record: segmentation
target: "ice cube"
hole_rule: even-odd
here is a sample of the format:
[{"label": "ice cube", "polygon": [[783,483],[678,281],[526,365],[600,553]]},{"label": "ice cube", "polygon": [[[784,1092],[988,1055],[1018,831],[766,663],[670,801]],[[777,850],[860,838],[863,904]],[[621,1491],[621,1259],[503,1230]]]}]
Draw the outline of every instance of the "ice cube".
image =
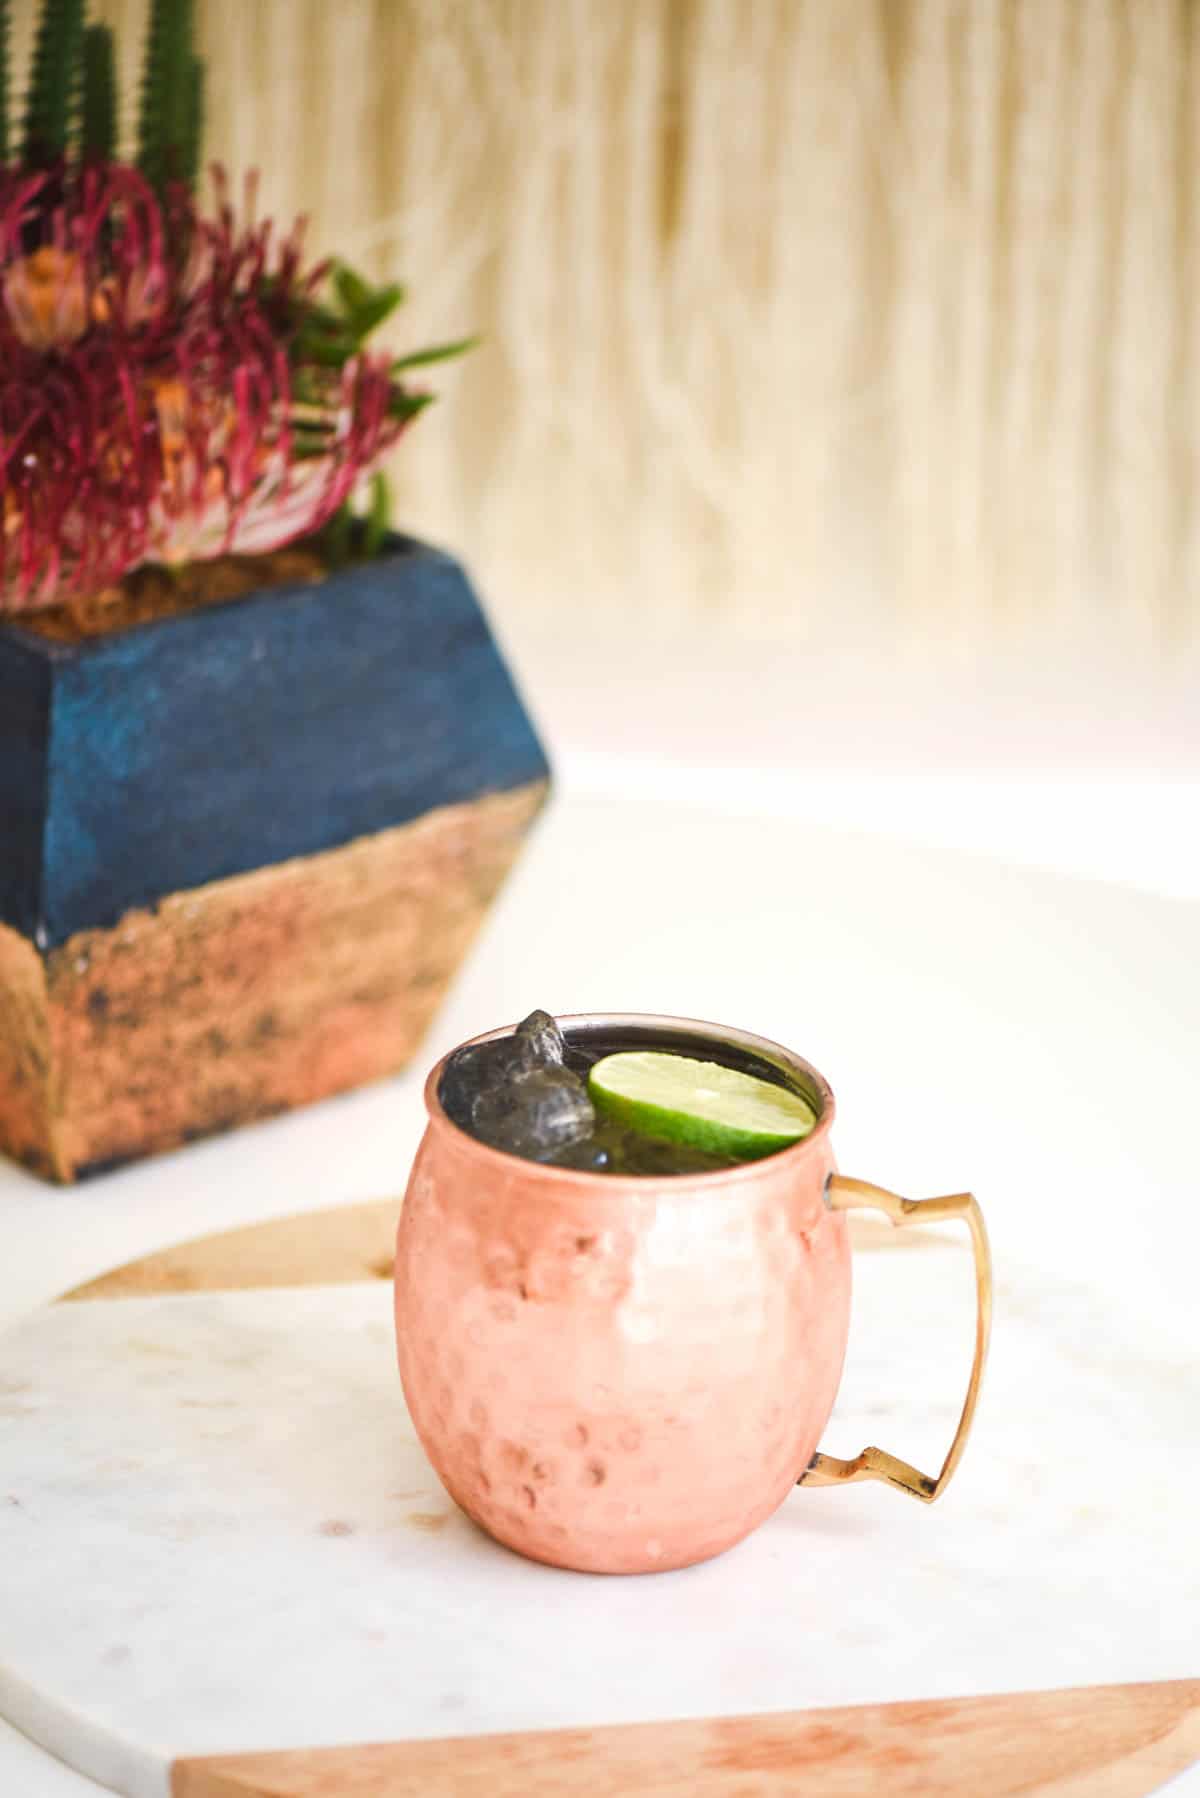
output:
[{"label": "ice cube", "polygon": [[519,1075],[526,1066],[524,1052],[518,1049],[513,1036],[494,1041],[471,1045],[457,1051],[448,1061],[439,1085],[439,1097],[446,1114],[461,1127],[470,1130],[473,1104],[481,1093],[506,1084]]},{"label": "ice cube", "polygon": [[532,1012],[515,1028],[514,1041],[531,1067],[556,1068],[563,1066],[566,1046],[564,1037],[555,1020],[548,1012],[539,1009]]},{"label": "ice cube", "polygon": [[578,1077],[564,1069],[535,1068],[518,1076],[484,1086],[473,1099],[469,1128],[491,1146],[528,1158],[543,1159],[589,1134],[594,1120],[593,1108],[584,1084]]},{"label": "ice cube", "polygon": [[506,1037],[460,1049],[448,1062],[439,1086],[440,1101],[452,1121],[492,1144],[528,1156],[542,1156],[562,1144],[575,1142],[589,1131],[594,1114],[583,1083],[564,1067],[565,1040],[551,1014],[537,1009]]}]

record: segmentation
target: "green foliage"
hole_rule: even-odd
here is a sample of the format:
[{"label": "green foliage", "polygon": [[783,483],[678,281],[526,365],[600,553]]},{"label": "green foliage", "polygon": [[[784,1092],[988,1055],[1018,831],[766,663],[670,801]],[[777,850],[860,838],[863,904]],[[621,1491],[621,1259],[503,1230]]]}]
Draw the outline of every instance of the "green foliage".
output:
[{"label": "green foliage", "polygon": [[395,376],[406,370],[416,367],[429,365],[461,356],[477,346],[479,339],[475,335],[407,354],[392,361],[391,372]]},{"label": "green foliage", "polygon": [[322,556],[329,567],[334,568],[342,566],[350,560],[353,552],[357,521],[352,505],[348,500],[341,505],[318,534],[316,540]]},{"label": "green foliage", "polygon": [[82,155],[88,159],[102,160],[114,157],[116,142],[116,88],[113,33],[108,27],[97,25],[86,28],[83,40],[83,76],[80,144]]},{"label": "green foliage", "polygon": [[[295,344],[296,358],[324,367],[340,368],[366,347],[368,337],[405,301],[405,288],[394,282],[375,288],[345,263],[338,263],[331,274],[333,304],[312,303],[299,323]],[[389,371],[395,380],[408,369],[432,364],[460,356],[476,346],[477,338],[469,337],[413,352],[392,361]],[[399,387],[390,410],[393,417],[411,419],[433,401],[430,394],[409,394]]]},{"label": "green foliage", "polygon": [[412,393],[402,388],[397,388],[393,395],[389,408],[389,416],[407,423],[434,402],[434,396],[428,393]]},{"label": "green foliage", "polygon": [[[401,306],[407,294],[397,282],[375,287],[343,261],[332,269],[329,297],[323,302],[310,302],[298,324],[293,346],[294,361],[332,370],[340,368],[365,349],[372,333]],[[322,549],[332,564],[345,559],[355,550],[366,555],[376,554],[390,525],[391,497],[383,475],[373,477],[366,517],[360,520],[349,504],[340,509],[322,534]],[[394,386],[388,409],[390,417],[406,424],[433,403],[433,394],[407,391],[400,379],[402,372],[459,357],[474,347],[478,339],[469,337],[412,352],[391,361],[389,370]],[[302,419],[296,425],[297,455],[319,455],[325,446],[322,426],[306,427]],[[303,405],[309,394],[302,374],[296,381],[295,398]]]},{"label": "green foliage", "polygon": [[83,38],[84,0],[45,0],[36,42],[25,124],[24,161],[30,167],[47,166],[66,154],[77,112]]},{"label": "green foliage", "polygon": [[171,181],[187,181],[189,163],[198,164],[200,121],[198,114],[201,99],[194,45],[194,0],[152,0],[143,76],[137,163],[145,178],[161,193]]},{"label": "green foliage", "polygon": [[403,303],[405,292],[399,284],[391,283],[375,289],[346,264],[337,264],[332,273],[332,304],[313,303],[300,322],[296,345],[298,356],[324,367],[341,368],[365,347],[367,337]]},{"label": "green foliage", "polygon": [[[347,318],[364,317],[376,304],[376,292],[365,279],[344,263],[338,263],[333,269],[332,282],[342,312]],[[402,290],[395,303],[400,303],[404,297]]]},{"label": "green foliage", "polygon": [[369,487],[368,507],[364,521],[362,539],[362,553],[367,557],[377,556],[382,549],[390,526],[392,509],[392,497],[386,475],[380,470],[372,475]]},{"label": "green foliage", "polygon": [[[406,300],[405,288],[394,282],[375,288],[345,263],[338,263],[332,272],[332,304],[313,304],[301,321],[297,341],[297,353],[323,367],[341,367],[365,347],[367,338]],[[469,337],[410,353],[391,362],[391,373],[396,377],[405,370],[455,358],[475,347],[478,339]]]},{"label": "green foliage", "polygon": [[352,500],[347,500],[330,519],[315,539],[323,558],[330,567],[340,567],[353,560],[374,558],[383,550],[392,522],[392,495],[386,475],[377,470],[371,477],[367,487],[365,511],[360,511]]}]

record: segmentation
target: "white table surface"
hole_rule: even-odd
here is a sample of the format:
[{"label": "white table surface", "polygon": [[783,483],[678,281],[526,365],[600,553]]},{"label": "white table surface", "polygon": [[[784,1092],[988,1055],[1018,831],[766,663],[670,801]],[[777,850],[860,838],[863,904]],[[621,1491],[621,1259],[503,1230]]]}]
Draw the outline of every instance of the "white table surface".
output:
[{"label": "white table surface", "polygon": [[[437,1020],[418,1067],[402,1078],[67,1190],[51,1188],[0,1162],[0,1325],[82,1279],[167,1244],[262,1218],[400,1192],[421,1129],[421,1070],[454,1041],[542,1004],[558,1012],[620,1008],[671,1011],[738,1022],[796,1046],[829,1075],[839,1099],[838,1152],[843,1169],[917,1195],[973,1187],[987,1211],[996,1259],[1067,1269],[1194,1354],[1193,1292],[1200,1228],[1195,1143],[1200,1005],[1200,879],[1195,766],[1122,770],[900,765],[884,776],[860,765],[824,777],[812,760],[789,777],[777,754],[760,773],[714,738],[710,780],[679,713],[683,756],[655,755],[635,737],[612,749],[559,683],[555,705],[538,707],[558,748],[559,794]],[[62,1798],[97,1789],[0,1724],[0,1793]],[[1172,1794],[1200,1794],[1200,1766],[1172,1782]]]}]

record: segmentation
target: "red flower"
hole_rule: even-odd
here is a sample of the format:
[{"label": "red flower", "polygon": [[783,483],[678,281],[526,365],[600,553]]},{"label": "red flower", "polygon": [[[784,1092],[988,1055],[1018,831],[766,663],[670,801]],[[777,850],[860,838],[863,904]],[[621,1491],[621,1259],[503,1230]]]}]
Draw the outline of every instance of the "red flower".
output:
[{"label": "red flower", "polygon": [[319,527],[340,505],[358,479],[399,437],[406,411],[387,358],[358,353],[340,366],[314,343],[315,291],[326,269],[303,269],[300,227],[280,239],[270,223],[238,225],[219,182],[217,216],[203,218],[182,188],[163,206],[136,169],[113,163],[0,176],[0,608],[15,609],[48,603],[70,591],[95,591],[144,561],[182,562],[230,552],[265,552]]}]

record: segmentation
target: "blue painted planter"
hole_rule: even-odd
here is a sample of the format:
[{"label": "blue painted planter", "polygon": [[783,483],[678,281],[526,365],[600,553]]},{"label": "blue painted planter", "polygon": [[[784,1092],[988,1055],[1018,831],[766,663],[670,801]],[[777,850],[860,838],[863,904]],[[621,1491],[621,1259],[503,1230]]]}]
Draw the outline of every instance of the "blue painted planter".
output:
[{"label": "blue painted planter", "polygon": [[318,585],[284,586],[72,645],[50,642],[15,624],[0,627],[0,994],[0,1146],[60,1179],[302,1101],[399,1067],[411,1051],[546,792],[547,761],[462,568],[443,552],[398,537],[381,558],[332,573]]}]

